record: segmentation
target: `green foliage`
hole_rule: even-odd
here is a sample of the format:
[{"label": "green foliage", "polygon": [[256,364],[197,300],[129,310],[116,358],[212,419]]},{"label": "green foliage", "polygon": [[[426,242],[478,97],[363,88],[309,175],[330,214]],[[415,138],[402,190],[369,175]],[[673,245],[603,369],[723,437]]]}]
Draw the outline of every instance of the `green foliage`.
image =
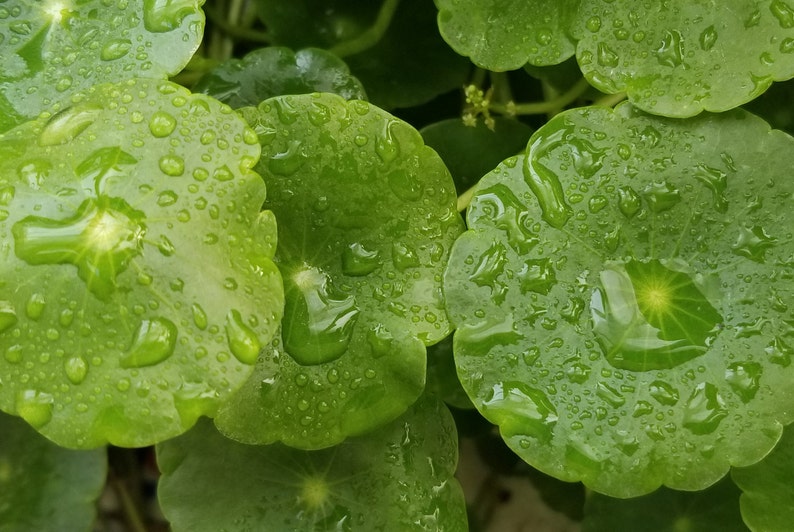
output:
[{"label": "green foliage", "polygon": [[[473,527],[487,526],[497,473],[546,485],[545,496],[589,531],[642,528],[783,530],[792,521],[785,509],[794,481],[788,458],[794,397],[794,231],[791,136],[793,119],[793,83],[772,84],[794,76],[794,4],[787,0],[631,2],[627,0],[293,0],[0,0],[0,455],[0,529],[88,530],[104,467],[103,446],[158,446],[161,505],[174,530],[282,530],[466,530],[465,500],[455,479],[458,429],[477,442],[490,474],[470,513]],[[132,530],[146,529],[135,495],[127,492],[112,448],[110,481]]]}]

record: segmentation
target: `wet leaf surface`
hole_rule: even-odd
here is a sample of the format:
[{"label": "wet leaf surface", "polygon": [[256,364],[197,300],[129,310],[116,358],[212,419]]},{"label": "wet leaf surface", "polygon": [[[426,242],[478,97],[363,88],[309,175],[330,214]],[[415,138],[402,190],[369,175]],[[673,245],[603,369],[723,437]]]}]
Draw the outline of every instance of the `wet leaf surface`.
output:
[{"label": "wet leaf surface", "polygon": [[532,136],[526,156],[509,159],[482,181],[468,211],[469,230],[455,243],[444,280],[449,313],[456,326],[454,349],[461,382],[482,414],[497,425],[509,445],[530,464],[563,480],[580,480],[596,491],[619,497],[642,495],[664,484],[677,489],[700,490],[724,475],[730,465],[750,465],[770,451],[791,415],[791,318],[792,218],[787,206],[792,193],[785,154],[791,153],[794,140],[744,111],[702,116],[684,123],[648,116],[625,104],[613,111],[599,108],[574,109],[557,116]]},{"label": "wet leaf surface", "polygon": [[283,302],[281,279],[271,259],[275,250],[276,229],[271,212],[259,212],[266,193],[262,178],[251,170],[261,152],[255,134],[230,108],[165,81],[132,80],[119,84],[93,87],[74,104],[49,117],[29,122],[0,136],[0,384],[0,409],[20,415],[51,440],[68,447],[89,448],[109,442],[122,446],[143,446],[184,432],[201,414],[211,415],[221,400],[247,380],[261,346],[270,341],[280,320]]}]

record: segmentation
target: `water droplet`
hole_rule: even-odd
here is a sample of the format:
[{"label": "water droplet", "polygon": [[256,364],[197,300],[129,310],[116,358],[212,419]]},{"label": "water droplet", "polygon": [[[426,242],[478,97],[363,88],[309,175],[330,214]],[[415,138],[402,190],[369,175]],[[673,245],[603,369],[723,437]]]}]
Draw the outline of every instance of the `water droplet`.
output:
[{"label": "water droplet", "polygon": [[148,124],[150,132],[157,138],[163,138],[168,136],[175,130],[177,123],[176,119],[170,114],[164,111],[156,111],[151,117]]},{"label": "water droplet", "polygon": [[612,50],[608,47],[606,43],[600,42],[597,48],[597,59],[600,66],[607,67],[617,67],[619,63],[619,58],[617,54]]},{"label": "water droplet", "polygon": [[762,372],[762,367],[759,363],[751,362],[737,362],[729,365],[725,372],[725,378],[728,383],[744,403],[747,403],[754,398],[759,388],[759,379]]},{"label": "water droplet", "polygon": [[120,359],[120,365],[125,368],[151,366],[162,362],[171,356],[174,352],[178,334],[176,325],[168,319],[162,318],[154,318],[150,320],[143,320],[134,336],[130,350]]},{"label": "water droplet", "polygon": [[164,235],[161,235],[157,244],[158,250],[165,256],[172,256],[176,250],[174,245],[169,238]]},{"label": "water droplet", "polygon": [[614,408],[618,408],[624,404],[625,404],[625,397],[613,387],[600,381],[597,385],[596,395],[605,401]]},{"label": "water droplet", "polygon": [[794,38],[787,38],[780,42],[779,50],[781,53],[788,54],[794,53]]},{"label": "water droplet", "polygon": [[178,199],[178,195],[174,191],[170,190],[166,190],[158,195],[157,204],[162,207],[170,206],[176,203]]},{"label": "water droplet", "polygon": [[342,271],[345,275],[354,276],[364,276],[369,274],[376,270],[381,264],[378,250],[370,250],[367,245],[359,242],[350,243],[343,251],[342,256]]},{"label": "water droplet", "polygon": [[420,260],[414,249],[401,242],[395,242],[392,247],[392,261],[396,268],[401,272],[403,272],[409,268],[417,267],[420,266]]},{"label": "water droplet", "polygon": [[736,255],[742,256],[761,264],[765,263],[765,254],[767,250],[773,247],[778,242],[776,238],[769,236],[762,227],[756,225],[751,227],[744,226],[740,229],[740,233],[735,244],[732,247],[732,252]]},{"label": "water droplet", "polygon": [[618,207],[622,214],[627,218],[631,218],[641,209],[641,200],[639,195],[629,186],[623,186],[618,188]]},{"label": "water droplet", "polygon": [[591,16],[586,22],[586,26],[588,30],[594,33],[598,32],[600,30],[602,23],[600,17],[596,16]]},{"label": "water droplet", "polygon": [[423,186],[416,173],[410,171],[404,168],[396,168],[388,174],[388,180],[389,186],[393,193],[400,199],[407,202],[417,200],[422,197],[423,190]]},{"label": "water droplet", "polygon": [[716,42],[718,35],[714,26],[715,25],[711,25],[704,30],[700,35],[699,40],[700,46],[703,51],[708,51],[713,47]]},{"label": "water droplet", "polygon": [[473,271],[467,278],[478,286],[491,288],[491,293],[492,297],[497,303],[504,300],[506,293],[506,286],[496,279],[504,273],[504,267],[507,261],[505,246],[499,242],[494,242],[492,246],[482,253]]},{"label": "water droplet", "polygon": [[687,401],[683,419],[683,426],[689,430],[694,434],[701,435],[713,433],[721,422],[728,414],[725,404],[717,389],[712,383],[699,383]]},{"label": "water droplet", "polygon": [[399,156],[399,145],[393,134],[392,129],[394,127],[399,123],[395,121],[389,121],[384,126],[382,134],[376,137],[375,148],[375,152],[384,164],[388,164],[394,161]]},{"label": "water droplet", "polygon": [[131,41],[127,39],[111,39],[105,43],[101,50],[100,55],[101,60],[106,61],[110,61],[122,58],[128,53],[132,45]]},{"label": "water droplet", "polygon": [[26,304],[26,313],[27,317],[33,320],[38,320],[42,315],[46,305],[46,300],[44,295],[40,293],[33,293],[29,298]]},{"label": "water droplet", "polygon": [[251,365],[256,362],[261,348],[261,344],[255,332],[244,323],[239,311],[235,310],[231,310],[226,317],[225,330],[229,347],[233,355],[242,363]]},{"label": "water droplet", "polygon": [[705,184],[711,191],[713,195],[715,210],[718,212],[723,213],[727,211],[728,205],[727,200],[724,194],[727,187],[727,174],[718,169],[699,163],[694,174],[695,178]]},{"label": "water droplet", "polygon": [[770,362],[777,364],[784,367],[788,367],[791,363],[791,359],[794,354],[794,350],[781,336],[776,336],[768,345],[765,349],[765,352],[769,358]]},{"label": "water droplet", "polygon": [[34,390],[25,390],[17,395],[15,406],[17,414],[32,426],[37,429],[41,428],[51,421],[54,399],[52,395]]},{"label": "water droplet", "polygon": [[374,358],[378,358],[387,355],[393,351],[393,336],[383,324],[376,324],[367,332],[367,340],[372,350],[372,354]]},{"label": "water droplet", "polygon": [[644,188],[643,194],[651,211],[658,213],[668,210],[675,206],[680,200],[680,192],[672,186],[665,182],[653,182]]},{"label": "water droplet", "polygon": [[88,364],[81,356],[75,356],[67,359],[64,364],[65,372],[69,381],[76,385],[83,382],[88,372]]},{"label": "water droplet", "polygon": [[500,184],[478,192],[469,210],[468,219],[470,224],[474,224],[481,218],[486,219],[499,228],[507,232],[507,240],[510,246],[519,253],[525,254],[538,243],[538,238],[526,227],[529,214],[524,206],[509,188]]},{"label": "water droplet", "polygon": [[687,274],[668,268],[658,260],[643,262],[632,260],[625,263],[611,263],[600,275],[601,287],[593,292],[590,304],[593,329],[606,358],[613,366],[634,371],[645,371],[653,369],[669,369],[705,353],[718,333],[723,319],[700,291]]},{"label": "water droplet", "polygon": [[356,306],[354,297],[338,294],[334,289],[327,274],[315,267],[304,266],[303,268],[284,276],[285,282],[285,311],[283,321],[283,338],[286,351],[301,365],[313,365],[328,362],[339,358],[347,349],[359,311]]},{"label": "water droplet", "polygon": [[42,130],[39,136],[39,144],[42,146],[49,146],[63,144],[72,141],[97,120],[103,111],[101,107],[95,105],[85,104],[70,107],[52,116]]},{"label": "water droplet", "polygon": [[550,258],[546,257],[539,259],[531,259],[525,261],[520,271],[516,274],[522,293],[532,292],[547,295],[557,282],[555,271]]},{"label": "water droplet", "polygon": [[542,391],[517,381],[508,381],[493,385],[482,404],[482,412],[490,420],[499,425],[502,433],[506,435],[517,434],[527,434],[543,440],[551,438],[552,430],[558,419],[557,413],[554,405]]},{"label": "water droplet", "polygon": [[464,324],[456,332],[456,338],[465,349],[467,353],[482,356],[486,355],[493,347],[500,345],[515,345],[525,338],[517,331],[514,316],[510,314],[502,316],[494,314],[486,317],[481,322]]},{"label": "water droplet", "polygon": [[580,362],[576,362],[567,367],[565,372],[567,377],[570,381],[575,383],[582,384],[586,382],[589,378],[591,371],[590,367]]},{"label": "water droplet", "polygon": [[159,168],[166,175],[175,177],[183,175],[185,167],[183,159],[179,156],[171,154],[162,156],[159,160]]},{"label": "water droplet", "polygon": [[285,151],[276,154],[270,157],[268,164],[270,171],[278,175],[288,176],[293,174],[299,170],[308,159],[302,147],[302,142],[298,140],[292,140]]},{"label": "water droplet", "polygon": [[770,10],[782,28],[787,29],[794,27],[794,10],[785,2],[781,0],[774,0],[770,6]]},{"label": "water droplet", "polygon": [[12,304],[7,301],[0,300],[0,333],[4,332],[16,324],[18,320],[16,312]]},{"label": "water droplet", "polygon": [[665,382],[657,380],[651,383],[649,387],[649,392],[652,397],[661,404],[667,406],[673,406],[679,401],[679,394],[676,388]]},{"label": "water droplet", "polygon": [[329,121],[331,117],[330,109],[325,105],[313,101],[307,114],[310,122],[315,126],[321,126]]},{"label": "water droplet", "polygon": [[144,27],[151,32],[158,33],[169,32],[178,28],[181,24],[184,17],[197,12],[198,8],[195,0],[144,0],[144,7],[143,11],[144,19]]},{"label": "water droplet", "polygon": [[191,309],[194,323],[199,329],[204,330],[206,329],[208,325],[207,316],[203,308],[199,304],[195,303],[191,306]]},{"label": "water droplet", "polygon": [[566,143],[564,128],[545,136],[539,134],[530,146],[529,156],[525,158],[524,178],[537,199],[541,208],[543,219],[554,228],[561,229],[573,214],[571,207],[565,203],[563,191],[558,176],[540,162],[547,157],[553,157],[553,150]]},{"label": "water droplet", "polygon": [[684,53],[683,50],[683,36],[678,30],[665,30],[661,45],[656,51],[657,59],[660,65],[671,67],[680,66],[683,62]]}]

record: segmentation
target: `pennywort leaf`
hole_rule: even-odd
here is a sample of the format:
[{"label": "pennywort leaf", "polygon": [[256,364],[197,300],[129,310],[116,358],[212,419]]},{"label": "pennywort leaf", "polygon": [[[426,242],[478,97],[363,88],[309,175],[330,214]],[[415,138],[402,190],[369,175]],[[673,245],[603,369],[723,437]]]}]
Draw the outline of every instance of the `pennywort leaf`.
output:
[{"label": "pennywort leaf", "polygon": [[100,496],[106,477],[106,454],[104,450],[80,451],[68,450],[58,446],[44,438],[19,418],[0,412],[0,499],[0,521],[4,532],[27,532],[31,530],[49,532],[89,530],[95,518],[95,500]]},{"label": "pennywort leaf", "polygon": [[115,82],[137,76],[163,79],[176,73],[184,67],[201,42],[204,25],[204,15],[200,8],[204,0],[126,0],[122,2],[43,0],[12,0],[0,6],[0,55],[3,67],[0,71],[0,133],[26,120],[35,117],[44,109],[58,102],[66,102],[72,94],[101,82]]},{"label": "pennywort leaf", "polygon": [[286,303],[281,337],[262,358],[247,388],[221,410],[216,421],[222,433],[244,442],[267,443],[278,440],[300,448],[322,448],[369,430],[400,415],[421,394],[425,381],[425,346],[439,341],[451,331],[441,290],[441,277],[451,245],[462,230],[462,221],[455,208],[454,185],[444,164],[412,127],[365,101],[346,101],[333,93],[276,97],[244,112],[259,135],[263,156],[257,168],[270,185],[267,206],[278,218],[279,241],[276,260],[284,278]]},{"label": "pennywort leaf", "polygon": [[731,465],[749,465],[761,459],[773,447],[792,415],[790,316],[794,287],[788,280],[794,248],[788,159],[794,140],[744,111],[702,116],[685,122],[650,117],[625,103],[614,111],[603,108],[574,109],[558,115],[534,134],[524,156],[507,160],[481,182],[468,211],[469,230],[455,243],[444,280],[450,318],[458,325],[453,346],[461,382],[484,417],[497,424],[508,445],[533,466],[564,480],[580,480],[596,491],[619,497],[642,495],[663,484],[677,489],[700,490],[723,476]]},{"label": "pennywort leaf", "polygon": [[300,94],[316,92],[333,92],[347,99],[366,99],[364,88],[358,80],[350,74],[348,67],[343,61],[332,54],[321,49],[309,48],[295,52],[285,47],[268,47],[255,50],[241,59],[231,59],[208,73],[193,87],[193,91],[206,93],[235,108],[258,105],[262,101],[271,97],[288,94]]},{"label": "pennywort leaf", "polygon": [[663,4],[641,5],[631,0],[586,0],[581,2],[577,19],[572,26],[572,34],[578,42],[576,56],[587,79],[598,89],[608,93],[627,92],[630,101],[643,110],[665,116],[688,117],[703,111],[725,111],[751,100],[765,91],[774,82],[794,77],[794,5],[784,0],[710,2],[677,0]]},{"label": "pennywort leaf", "polygon": [[457,436],[451,414],[438,400],[422,399],[400,418],[373,433],[348,440],[336,447],[320,451],[300,451],[280,445],[254,446],[237,443],[220,436],[209,423],[200,423],[186,435],[157,445],[158,464],[163,472],[158,491],[162,509],[176,531],[207,531],[233,528],[241,532],[260,530],[264,522],[274,529],[318,531],[339,530],[426,530],[458,532],[467,530],[465,505],[459,484],[453,476],[457,460]]},{"label": "pennywort leaf", "polygon": [[68,447],[89,448],[108,442],[123,446],[143,446],[183,432],[202,414],[211,415],[221,400],[245,381],[253,369],[260,346],[269,343],[281,318],[283,295],[280,277],[272,261],[276,235],[272,213],[259,211],[266,193],[262,179],[251,170],[261,152],[256,135],[229,107],[165,81],[133,79],[119,84],[94,86],[57,113],[24,124],[0,136],[0,383],[0,409],[21,416],[53,441]]}]

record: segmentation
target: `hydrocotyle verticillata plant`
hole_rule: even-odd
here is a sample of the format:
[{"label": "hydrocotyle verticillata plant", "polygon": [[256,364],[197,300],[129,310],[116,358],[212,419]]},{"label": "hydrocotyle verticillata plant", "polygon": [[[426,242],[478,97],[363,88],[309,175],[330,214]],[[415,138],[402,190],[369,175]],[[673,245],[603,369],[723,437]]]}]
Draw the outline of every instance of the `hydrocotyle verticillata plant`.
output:
[{"label": "hydrocotyle verticillata plant", "polygon": [[[161,506],[173,529],[310,530],[465,530],[463,494],[452,475],[457,462],[457,429],[501,432],[510,459],[597,491],[581,509],[584,530],[631,529],[638,511],[659,526],[702,527],[697,515],[667,511],[653,518],[643,508],[689,504],[721,508],[722,528],[776,530],[787,521],[766,515],[792,484],[785,448],[792,409],[792,292],[791,137],[765,123],[792,130],[789,99],[766,95],[752,102],[757,116],[736,107],[761,95],[774,81],[793,77],[794,7],[784,0],[722,3],[680,0],[651,4],[618,0],[514,1],[329,0],[284,2],[232,0],[7,0],[0,3],[0,411],[0,527],[12,530],[87,528],[105,464],[102,446],[158,446]],[[59,489],[74,495],[68,509],[50,502]]]}]

